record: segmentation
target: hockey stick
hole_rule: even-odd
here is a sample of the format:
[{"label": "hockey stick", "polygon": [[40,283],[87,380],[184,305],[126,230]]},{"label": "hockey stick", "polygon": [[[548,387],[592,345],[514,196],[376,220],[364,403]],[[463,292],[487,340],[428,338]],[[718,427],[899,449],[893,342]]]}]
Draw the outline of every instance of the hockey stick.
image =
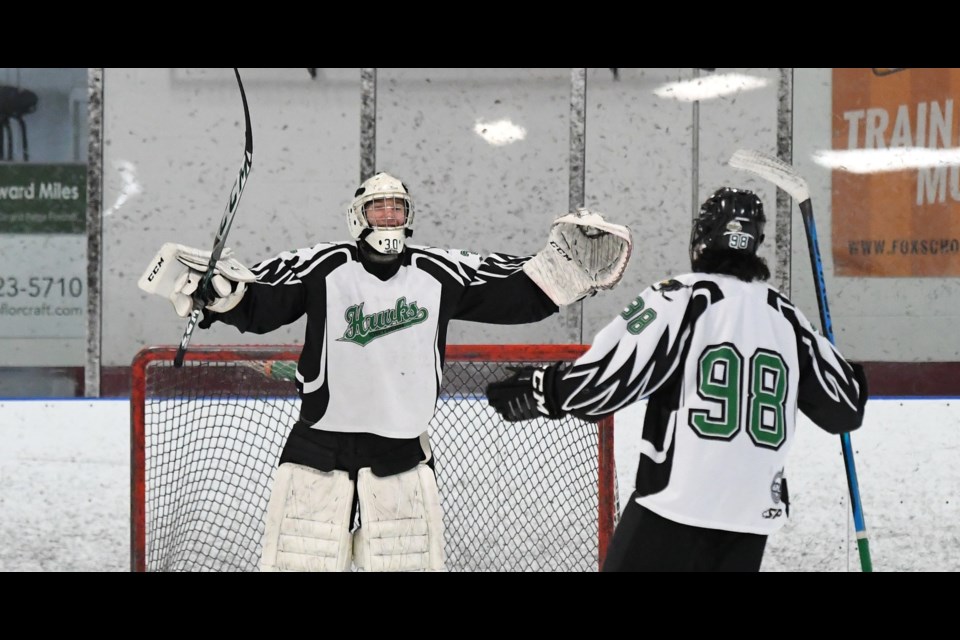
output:
[{"label": "hockey stick", "polygon": [[[787,193],[798,203],[804,224],[817,296],[821,323],[826,337],[835,344],[828,305],[811,199],[807,183],[793,167],[778,158],[750,150],[737,150],[729,161],[730,166],[750,172],[773,183]],[[852,447],[849,433],[841,433],[842,449],[857,538],[857,542],[862,572],[872,572],[872,565],[866,528],[861,503]]]},{"label": "hockey stick", "polygon": [[244,160],[232,189],[216,235],[208,266],[193,296],[193,308],[174,360],[174,367],[182,367],[184,357],[194,329],[206,304],[210,299],[210,285],[216,265],[225,246],[227,236],[232,224],[242,192],[252,167],[252,158],[253,144],[251,123],[248,105],[238,69],[234,68],[243,103],[245,122],[245,145]]}]

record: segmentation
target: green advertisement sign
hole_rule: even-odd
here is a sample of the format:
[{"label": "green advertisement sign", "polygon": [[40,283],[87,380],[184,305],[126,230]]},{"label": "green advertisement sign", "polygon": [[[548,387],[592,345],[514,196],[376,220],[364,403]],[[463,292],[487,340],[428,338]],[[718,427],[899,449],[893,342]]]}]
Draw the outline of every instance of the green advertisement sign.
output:
[{"label": "green advertisement sign", "polygon": [[0,234],[82,234],[86,232],[87,164],[0,164]]}]

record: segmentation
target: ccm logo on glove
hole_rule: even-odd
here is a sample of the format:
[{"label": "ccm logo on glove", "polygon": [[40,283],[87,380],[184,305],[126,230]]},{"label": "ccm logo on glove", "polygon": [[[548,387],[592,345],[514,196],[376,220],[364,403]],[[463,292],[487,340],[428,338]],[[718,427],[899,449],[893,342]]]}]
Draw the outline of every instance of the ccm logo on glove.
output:
[{"label": "ccm logo on glove", "polygon": [[551,411],[547,408],[544,387],[544,369],[535,369],[532,374],[532,380],[533,396],[537,403],[537,408],[539,412],[550,417]]},{"label": "ccm logo on glove", "polygon": [[152,282],[154,278],[160,271],[164,263],[164,259],[161,255],[158,262],[150,274],[147,279],[148,282]]},{"label": "ccm logo on glove", "polygon": [[572,258],[561,248],[557,242],[551,240],[549,244],[563,257],[568,261],[572,261]]}]

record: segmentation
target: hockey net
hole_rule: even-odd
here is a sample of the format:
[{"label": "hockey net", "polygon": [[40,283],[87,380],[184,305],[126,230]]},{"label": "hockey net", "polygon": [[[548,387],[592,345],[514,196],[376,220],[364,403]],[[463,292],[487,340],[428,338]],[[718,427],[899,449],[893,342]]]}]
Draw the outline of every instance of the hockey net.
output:
[{"label": "hockey net", "polygon": [[[173,366],[176,347],[155,347],[142,350],[133,361],[131,399],[131,562],[133,571],[257,571],[271,482],[285,439],[297,416],[299,403],[293,381],[299,346],[193,346],[180,369]],[[584,345],[448,345],[443,382],[436,413],[429,427],[444,516],[448,568],[452,571],[596,571],[601,563],[619,511],[614,460],[612,417],[593,424],[570,416],[559,421],[539,420],[506,424],[485,402],[485,384],[510,374],[506,366],[574,359],[586,349]]]}]

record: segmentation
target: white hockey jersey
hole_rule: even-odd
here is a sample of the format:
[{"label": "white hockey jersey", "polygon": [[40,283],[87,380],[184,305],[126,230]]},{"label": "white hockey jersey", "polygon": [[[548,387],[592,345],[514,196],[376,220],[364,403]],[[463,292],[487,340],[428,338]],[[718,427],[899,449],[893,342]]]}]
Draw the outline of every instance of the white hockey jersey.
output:
[{"label": "white hockey jersey", "polygon": [[517,324],[538,321],[558,311],[557,305],[521,270],[526,258],[492,253],[484,259],[477,253],[407,245],[400,267],[378,275],[363,268],[355,242],[326,243],[281,254],[250,268],[257,276],[236,308],[224,314],[205,313],[203,327],[216,320],[236,326],[243,332],[266,333],[307,315],[305,339],[296,375],[296,385],[301,397],[301,418],[314,423],[314,428],[342,432],[365,432],[393,438],[414,438],[425,432],[434,413],[441,384],[448,323],[455,319],[497,324]]},{"label": "white hockey jersey", "polygon": [[648,398],[636,484],[639,503],[662,516],[686,525],[768,535],[785,524],[786,515],[780,492],[787,456],[795,437],[797,408],[803,411],[815,424],[834,434],[860,427],[866,399],[849,363],[786,297],[763,282],[746,283],[732,276],[692,272],[648,287],[597,335],[591,348],[561,375],[556,376],[554,386],[564,410],[589,419],[598,419],[641,399]]}]

